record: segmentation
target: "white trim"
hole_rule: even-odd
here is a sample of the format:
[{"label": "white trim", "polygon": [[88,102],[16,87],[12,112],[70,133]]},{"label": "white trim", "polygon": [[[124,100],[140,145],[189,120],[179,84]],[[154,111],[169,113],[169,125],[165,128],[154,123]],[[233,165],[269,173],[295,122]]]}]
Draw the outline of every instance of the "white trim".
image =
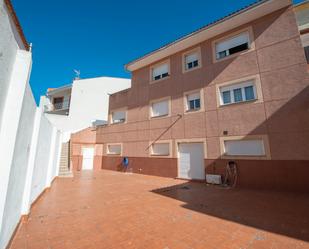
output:
[{"label": "white trim", "polygon": [[[149,119],[156,119],[170,117],[171,115],[171,97],[163,97],[165,98],[155,99],[150,101],[149,108]],[[153,105],[155,103],[163,102],[166,101],[168,102],[168,113],[167,115],[153,116],[152,104]]]},{"label": "white trim", "polygon": [[[252,26],[248,26],[248,27],[241,29],[223,36],[219,38],[212,41],[212,59],[213,63],[219,62],[230,59],[231,58],[236,57],[240,55],[245,54],[254,50],[255,50],[255,42],[253,30]],[[216,46],[217,44],[228,40],[243,34],[243,33],[247,33],[248,34],[249,44],[248,43],[249,48],[243,51],[238,52],[227,56],[222,58],[217,58]]]},{"label": "white trim", "polygon": [[[109,116],[109,124],[111,125],[122,124],[127,123],[127,107],[121,107],[123,108],[119,108],[111,110]],[[124,112],[125,114],[125,121],[121,122],[114,122],[113,119],[113,113],[115,112]]]},{"label": "white trim", "polygon": [[[250,76],[222,83],[216,85],[217,105],[218,108],[223,108],[228,106],[241,104],[252,103],[259,103],[263,102],[263,95],[262,93],[260,76],[259,74]],[[222,88],[229,87],[233,88],[234,85],[240,85],[244,83],[251,82],[249,81],[253,81],[254,89],[255,99],[251,100],[238,102],[234,102],[227,104],[223,104],[222,100],[221,91]]]},{"label": "white trim", "polygon": [[[121,143],[107,143],[106,146],[106,154],[112,156],[122,156],[123,150],[123,144]],[[119,145],[120,147],[120,154],[114,153],[110,153],[109,150],[109,146],[116,146],[114,145]]]},{"label": "white trim", "polygon": [[[150,148],[149,149],[149,155],[150,157],[161,158],[171,158],[173,153],[173,151],[172,140],[159,140],[154,142],[150,142],[149,144]],[[153,150],[152,146],[156,144],[168,144],[169,146],[169,154],[165,155],[157,154],[153,154]]]},{"label": "white trim", "polygon": [[[150,65],[149,72],[149,80],[150,84],[156,83],[170,78],[171,74],[171,72],[170,59],[165,59],[167,60],[162,61],[151,66]],[[153,77],[153,71],[154,69],[159,67],[163,65],[166,64],[168,69],[168,76],[167,76],[163,78],[157,79],[159,80],[154,80]]]},{"label": "white trim", "polygon": [[[183,53],[182,56],[182,73],[187,73],[193,71],[202,67],[202,62],[201,49],[199,45],[198,47],[196,47]],[[190,55],[194,53],[197,53],[198,65],[198,66],[188,69],[187,68],[186,62],[186,58],[189,54]]]},{"label": "white trim", "polygon": [[[188,91],[183,93],[184,107],[184,114],[190,114],[194,113],[203,112],[205,110],[204,105],[204,92],[202,87],[201,89],[199,89]],[[195,110],[190,110],[188,109],[188,105],[187,96],[194,93],[196,93],[199,92],[200,96],[200,108]]]},{"label": "white trim", "polygon": [[[221,158],[224,159],[244,159],[253,160],[257,159],[262,160],[270,160],[271,158],[270,148],[269,143],[268,136],[266,135],[245,135],[241,136],[232,136],[220,137],[220,144]],[[227,155],[225,152],[225,146],[224,142],[227,141],[238,141],[240,140],[259,140],[263,141],[263,143],[265,155],[258,156],[254,155],[253,156],[247,155],[238,155],[240,156],[232,155]]]}]

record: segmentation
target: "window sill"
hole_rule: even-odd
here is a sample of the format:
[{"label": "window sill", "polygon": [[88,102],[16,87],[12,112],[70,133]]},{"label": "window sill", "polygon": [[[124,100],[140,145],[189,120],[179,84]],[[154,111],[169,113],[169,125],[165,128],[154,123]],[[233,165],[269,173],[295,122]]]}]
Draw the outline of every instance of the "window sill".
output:
[{"label": "window sill", "polygon": [[153,117],[150,117],[150,121],[151,120],[154,119],[152,120],[158,119],[170,117],[170,115],[168,114],[164,115],[157,116]]},{"label": "window sill", "polygon": [[118,157],[123,155],[119,154],[108,153],[105,155],[109,156],[113,156]]},{"label": "window sill", "polygon": [[169,79],[170,78],[170,74],[169,76],[156,80],[150,80],[150,82],[148,83],[153,84]]},{"label": "window sill", "polygon": [[250,52],[254,50],[253,48],[249,48],[249,49],[242,51],[239,52],[225,57],[218,59],[216,57],[213,59],[213,63],[221,62],[226,60],[234,58],[238,56],[243,55]]},{"label": "window sill", "polygon": [[170,154],[166,155],[152,154],[150,154],[150,157],[153,158],[169,158],[172,156]]},{"label": "window sill", "polygon": [[231,155],[223,154],[225,155],[221,155],[221,159],[236,159],[234,160],[238,159],[253,160],[270,160],[271,158],[269,156],[265,155],[258,156],[242,155]]},{"label": "window sill", "polygon": [[199,65],[199,66],[189,69],[183,69],[182,73],[184,74],[187,73],[194,71],[198,69],[202,68],[202,65]]},{"label": "window sill", "polygon": [[121,122],[110,123],[110,125],[116,125],[128,123],[125,121]]},{"label": "window sill", "polygon": [[239,105],[253,103],[259,103],[259,99],[252,99],[254,100],[249,100],[240,102],[236,102],[227,104],[223,104],[218,107],[222,108],[236,105]]},{"label": "window sill", "polygon": [[191,114],[203,112],[205,110],[202,108],[198,108],[200,109],[187,110],[186,109],[184,114]]}]

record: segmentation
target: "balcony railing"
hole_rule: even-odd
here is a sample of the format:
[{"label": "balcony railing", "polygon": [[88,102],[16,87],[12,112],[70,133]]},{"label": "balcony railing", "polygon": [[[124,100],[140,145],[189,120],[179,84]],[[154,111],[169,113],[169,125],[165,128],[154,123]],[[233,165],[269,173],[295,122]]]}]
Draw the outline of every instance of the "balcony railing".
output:
[{"label": "balcony railing", "polygon": [[48,104],[44,106],[44,111],[47,112],[55,112],[69,110],[70,106],[70,101],[65,101],[61,102],[52,104]]}]

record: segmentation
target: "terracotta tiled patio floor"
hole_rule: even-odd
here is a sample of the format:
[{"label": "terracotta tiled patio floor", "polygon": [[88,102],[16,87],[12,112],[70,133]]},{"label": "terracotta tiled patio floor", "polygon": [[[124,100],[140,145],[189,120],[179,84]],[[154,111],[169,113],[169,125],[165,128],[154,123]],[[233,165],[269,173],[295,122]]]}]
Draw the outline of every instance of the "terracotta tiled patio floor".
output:
[{"label": "terracotta tiled patio floor", "polygon": [[122,248],[129,249],[133,248],[178,249],[192,248],[197,249],[231,249],[235,248],[250,249],[257,248],[292,249],[309,248],[309,196],[287,193],[263,192],[244,190],[230,190],[207,186],[202,183],[187,183],[186,181],[132,174],[126,174],[109,171],[101,171],[95,173],[87,172],[77,175],[73,178],[57,179],[50,190],[43,195],[33,207],[28,222],[21,225],[11,245],[11,249],[61,249]]}]

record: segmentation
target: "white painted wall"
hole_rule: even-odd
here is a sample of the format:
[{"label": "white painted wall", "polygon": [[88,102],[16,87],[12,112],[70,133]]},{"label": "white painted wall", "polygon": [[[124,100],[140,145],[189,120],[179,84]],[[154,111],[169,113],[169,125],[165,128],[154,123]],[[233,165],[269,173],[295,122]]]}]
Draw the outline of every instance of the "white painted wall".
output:
[{"label": "white painted wall", "polygon": [[[109,94],[114,93],[129,88],[131,85],[131,80],[129,79],[106,77],[100,77],[96,78],[74,80],[72,85],[71,100],[69,116],[52,114],[44,114],[59,130],[71,133],[76,132],[89,127],[94,120],[108,120],[108,112]],[[44,103],[48,102],[44,96],[41,96],[40,106],[44,105]]]},{"label": "white painted wall", "polygon": [[10,78],[14,63],[17,51],[19,48],[19,43],[16,41],[15,36],[16,30],[14,25],[12,25],[12,21],[7,11],[7,9],[3,1],[4,0],[0,0],[0,29],[1,33],[0,38],[0,125],[1,127],[2,116],[4,108],[5,101],[8,90]]},{"label": "white painted wall", "polygon": [[[11,169],[14,162],[15,148],[18,144],[18,133],[19,125],[23,108],[23,101],[27,84],[29,79],[29,75],[31,68],[31,53],[21,50],[19,50],[16,55],[15,62],[9,82],[9,86],[7,94],[5,98],[5,106],[3,111],[2,122],[0,129],[0,159],[1,157],[0,171],[0,231],[2,231],[2,222],[3,222],[5,206],[7,205],[6,198],[10,190],[9,187]],[[3,242],[3,237],[0,235],[0,249]]]},{"label": "white painted wall", "polygon": [[22,43],[14,25],[10,19],[6,8],[2,0],[0,0],[0,123],[0,156],[1,160],[0,167],[0,249],[5,249],[20,219],[22,214],[28,214],[30,206],[33,201],[44,189],[50,185],[57,172],[57,166],[60,159],[60,138],[62,134],[49,122],[40,109],[36,106],[29,83],[32,61],[31,52],[24,50]]},{"label": "white painted wall", "polygon": [[35,114],[36,110],[36,105],[34,101],[30,87],[27,85],[22,105],[22,109],[18,129],[15,145],[13,158],[10,171],[9,181],[4,210],[2,226],[1,237],[5,238],[9,238],[13,232],[20,218],[22,201],[23,196],[26,178],[28,164],[27,163],[29,158],[32,135],[34,123]]},{"label": "white painted wall", "polygon": [[47,119],[43,118],[42,118],[40,126],[39,133],[38,142],[34,167],[34,171],[32,179],[32,183],[31,192],[30,202],[33,202],[45,188],[45,184],[46,180],[49,161],[49,153],[51,148],[52,137],[53,136],[49,135],[53,133],[53,127]]}]

